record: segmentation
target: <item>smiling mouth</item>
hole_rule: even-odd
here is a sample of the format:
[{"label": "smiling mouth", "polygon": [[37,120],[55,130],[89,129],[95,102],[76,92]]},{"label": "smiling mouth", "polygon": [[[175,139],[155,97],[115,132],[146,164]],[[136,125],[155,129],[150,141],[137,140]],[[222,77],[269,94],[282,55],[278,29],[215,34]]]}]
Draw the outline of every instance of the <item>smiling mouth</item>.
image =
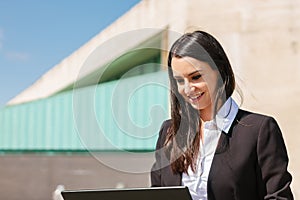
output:
[{"label": "smiling mouth", "polygon": [[194,103],[195,102],[199,101],[204,94],[204,92],[201,93],[200,93],[190,96],[188,96],[189,100]]}]

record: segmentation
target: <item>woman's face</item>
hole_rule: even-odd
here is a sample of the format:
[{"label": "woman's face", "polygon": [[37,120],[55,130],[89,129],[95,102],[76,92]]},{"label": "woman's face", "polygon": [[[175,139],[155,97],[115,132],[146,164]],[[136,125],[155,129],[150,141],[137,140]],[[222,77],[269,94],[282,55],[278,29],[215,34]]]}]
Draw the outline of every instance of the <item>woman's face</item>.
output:
[{"label": "woman's face", "polygon": [[176,80],[178,88],[178,92],[182,95],[184,99],[190,103],[195,109],[201,110],[201,112],[208,112],[211,116],[217,83],[217,71],[212,69],[208,63],[195,59],[191,57],[184,57],[180,58],[174,57],[173,56],[171,64],[173,72],[174,79]]}]

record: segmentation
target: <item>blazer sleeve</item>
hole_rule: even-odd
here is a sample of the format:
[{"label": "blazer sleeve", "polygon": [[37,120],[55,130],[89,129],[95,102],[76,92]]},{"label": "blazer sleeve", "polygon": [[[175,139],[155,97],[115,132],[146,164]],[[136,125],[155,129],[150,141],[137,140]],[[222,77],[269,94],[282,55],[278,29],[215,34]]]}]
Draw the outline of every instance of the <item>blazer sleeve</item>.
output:
[{"label": "blazer sleeve", "polygon": [[292,175],[287,171],[288,163],[288,157],[286,148],[281,131],[276,121],[271,117],[266,117],[262,122],[259,132],[258,139],[257,148],[258,162],[261,169],[262,176],[266,190],[266,195],[263,199],[280,199],[293,200],[293,196],[291,191],[290,186],[292,179]]},{"label": "blazer sleeve", "polygon": [[157,187],[162,186],[161,181],[161,171],[164,166],[163,166],[166,161],[166,160],[164,152],[163,147],[165,141],[167,130],[169,126],[169,119],[168,121],[164,121],[159,132],[159,136],[157,141],[155,155],[155,162],[153,165],[151,169],[151,187]]}]

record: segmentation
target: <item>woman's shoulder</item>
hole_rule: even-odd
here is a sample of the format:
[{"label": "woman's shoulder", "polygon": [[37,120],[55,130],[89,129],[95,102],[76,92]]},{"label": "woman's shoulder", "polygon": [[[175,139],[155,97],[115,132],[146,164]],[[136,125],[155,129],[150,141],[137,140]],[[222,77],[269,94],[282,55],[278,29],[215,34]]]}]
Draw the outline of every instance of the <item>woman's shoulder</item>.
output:
[{"label": "woman's shoulder", "polygon": [[256,112],[248,111],[250,110],[239,109],[238,114],[237,112],[237,116],[236,118],[240,121],[256,121],[261,122],[267,120],[275,121],[275,120],[272,116]]},{"label": "woman's shoulder", "polygon": [[166,120],[162,122],[161,128],[169,128],[171,124],[171,119],[166,119]]},{"label": "woman's shoulder", "polygon": [[168,130],[170,128],[171,124],[171,119],[166,119],[168,120],[163,121],[160,128],[158,136],[157,145],[156,147],[157,149],[162,147],[166,139]]},{"label": "woman's shoulder", "polygon": [[247,110],[239,109],[239,110],[236,117],[236,125],[241,126],[239,127],[244,128],[246,127],[250,129],[263,129],[267,127],[272,126],[278,128],[279,128],[277,121],[272,116],[255,112],[252,112]]},{"label": "woman's shoulder", "polygon": [[171,126],[171,119],[166,119],[168,120],[163,121],[160,128],[159,134],[161,137],[161,135],[165,136],[167,134],[168,130]]}]

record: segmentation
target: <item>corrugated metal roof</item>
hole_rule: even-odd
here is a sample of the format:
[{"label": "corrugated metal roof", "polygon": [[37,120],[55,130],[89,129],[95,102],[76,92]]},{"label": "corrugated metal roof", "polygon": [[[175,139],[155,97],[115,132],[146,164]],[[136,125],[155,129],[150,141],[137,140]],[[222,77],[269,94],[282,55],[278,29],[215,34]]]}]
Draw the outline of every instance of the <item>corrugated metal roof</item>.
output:
[{"label": "corrugated metal roof", "polygon": [[110,82],[66,92],[53,96],[49,98],[15,106],[6,107],[0,111],[0,150],[4,151],[74,151],[97,150],[97,151],[134,150],[141,151],[154,149],[158,131],[162,121],[168,117],[168,84],[166,72],[162,71]]}]

